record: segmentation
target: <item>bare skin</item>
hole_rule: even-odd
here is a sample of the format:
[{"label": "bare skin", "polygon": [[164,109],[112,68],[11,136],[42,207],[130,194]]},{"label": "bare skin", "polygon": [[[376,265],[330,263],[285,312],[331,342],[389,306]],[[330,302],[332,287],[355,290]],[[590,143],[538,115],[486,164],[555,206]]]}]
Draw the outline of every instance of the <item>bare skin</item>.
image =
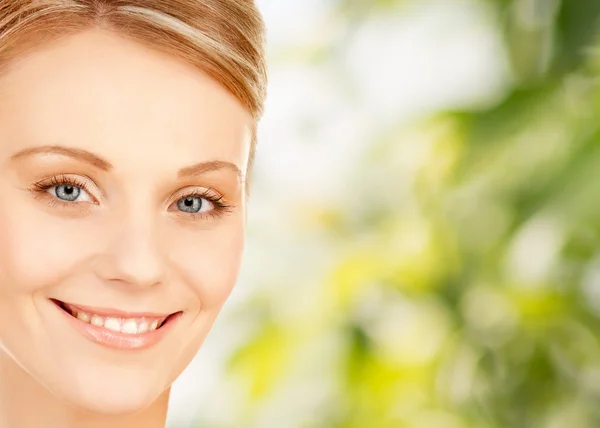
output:
[{"label": "bare skin", "polygon": [[[15,62],[7,74],[0,76],[0,315],[0,427],[22,428],[37,427],[76,428],[164,427],[171,384],[195,356],[235,284],[243,255],[245,223],[245,177],[251,139],[252,118],[235,98],[208,76],[182,61],[103,30],[91,30],[59,40]],[[115,349],[93,341],[72,326],[80,321],[57,306],[56,302],[137,313],[180,314],[156,343],[144,349]]]}]

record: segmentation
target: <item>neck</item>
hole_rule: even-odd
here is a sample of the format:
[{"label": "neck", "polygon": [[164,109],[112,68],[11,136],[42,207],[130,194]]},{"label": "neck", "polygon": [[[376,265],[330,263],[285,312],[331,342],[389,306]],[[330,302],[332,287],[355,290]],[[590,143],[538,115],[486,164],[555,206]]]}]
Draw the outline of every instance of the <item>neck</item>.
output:
[{"label": "neck", "polygon": [[133,427],[154,428],[165,428],[170,388],[163,393],[150,407],[131,415],[111,415],[92,413],[76,408],[54,396],[27,373],[10,357],[0,350],[0,428],[25,428],[36,427],[75,428],[129,428]]}]

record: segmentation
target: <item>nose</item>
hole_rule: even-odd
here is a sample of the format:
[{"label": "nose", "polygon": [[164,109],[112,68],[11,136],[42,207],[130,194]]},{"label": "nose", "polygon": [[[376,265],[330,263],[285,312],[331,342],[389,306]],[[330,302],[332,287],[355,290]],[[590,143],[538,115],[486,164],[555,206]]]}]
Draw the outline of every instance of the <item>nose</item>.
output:
[{"label": "nose", "polygon": [[97,275],[107,282],[118,283],[142,289],[156,285],[164,281],[165,273],[165,262],[157,234],[156,228],[151,221],[143,221],[132,219],[128,221],[120,221],[118,226],[107,230],[107,244],[104,250],[96,260],[95,267]]}]

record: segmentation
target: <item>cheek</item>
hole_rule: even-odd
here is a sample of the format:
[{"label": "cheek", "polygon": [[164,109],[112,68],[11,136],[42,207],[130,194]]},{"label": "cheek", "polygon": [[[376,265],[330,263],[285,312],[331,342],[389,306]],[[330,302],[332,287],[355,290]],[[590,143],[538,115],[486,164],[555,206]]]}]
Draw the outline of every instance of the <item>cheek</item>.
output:
[{"label": "cheek", "polygon": [[4,280],[0,284],[5,291],[28,293],[57,283],[80,267],[88,256],[93,252],[93,243],[98,241],[94,235],[98,228],[90,226],[89,221],[60,218],[49,214],[26,203],[19,207],[17,204],[0,206],[0,273]]},{"label": "cheek", "polygon": [[231,292],[239,274],[244,248],[244,227],[243,218],[241,217],[218,227],[172,237],[174,241],[170,246],[173,250],[171,260],[177,266],[176,271],[180,273],[183,280],[199,299],[203,310],[219,309],[225,302]]}]

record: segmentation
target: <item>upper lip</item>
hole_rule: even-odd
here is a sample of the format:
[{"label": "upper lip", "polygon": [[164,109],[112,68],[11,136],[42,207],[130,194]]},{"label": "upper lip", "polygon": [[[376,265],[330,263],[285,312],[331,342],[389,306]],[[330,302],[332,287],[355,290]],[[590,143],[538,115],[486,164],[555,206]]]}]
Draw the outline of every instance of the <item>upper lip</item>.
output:
[{"label": "upper lip", "polygon": [[123,318],[140,318],[144,317],[149,318],[160,318],[169,316],[179,311],[171,312],[133,312],[110,308],[87,306],[69,302],[65,302],[55,299],[49,299],[60,306],[68,305],[73,309],[78,309],[84,312],[106,317]]}]

